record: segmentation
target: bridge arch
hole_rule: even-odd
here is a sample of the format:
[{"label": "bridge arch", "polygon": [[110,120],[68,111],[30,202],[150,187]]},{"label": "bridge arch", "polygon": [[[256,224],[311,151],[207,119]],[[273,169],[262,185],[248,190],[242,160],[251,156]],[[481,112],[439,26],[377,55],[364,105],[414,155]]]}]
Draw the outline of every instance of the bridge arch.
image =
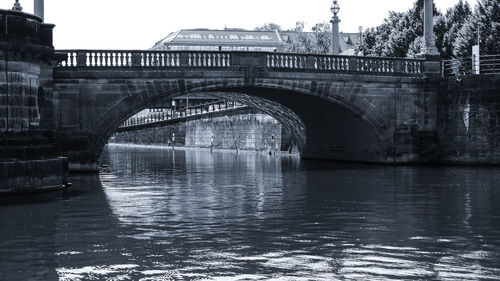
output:
[{"label": "bridge arch", "polygon": [[385,163],[391,161],[391,151],[393,144],[390,134],[390,127],[382,111],[365,99],[341,95],[334,90],[328,89],[314,89],[313,83],[305,83],[301,85],[268,80],[257,83],[247,83],[243,81],[214,79],[206,79],[193,83],[187,83],[183,80],[178,80],[174,83],[148,83],[139,87],[132,85],[120,85],[121,97],[108,107],[105,112],[94,125],[89,141],[89,163],[96,163],[105,144],[118,127],[127,119],[141,110],[163,100],[193,94],[236,100],[251,107],[255,107],[272,116],[290,131],[298,144],[302,157],[375,162]]}]

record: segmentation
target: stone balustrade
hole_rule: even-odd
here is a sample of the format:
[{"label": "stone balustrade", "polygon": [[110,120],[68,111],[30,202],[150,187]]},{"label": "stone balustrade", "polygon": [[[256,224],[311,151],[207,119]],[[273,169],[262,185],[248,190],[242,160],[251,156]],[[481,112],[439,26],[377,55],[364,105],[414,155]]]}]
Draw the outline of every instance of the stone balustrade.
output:
[{"label": "stone balustrade", "polygon": [[124,51],[102,50],[59,50],[55,52],[59,60],[58,67],[97,68],[125,68],[129,67],[142,68],[215,68],[238,69],[242,67],[250,67],[274,70],[328,72],[355,73],[368,73],[392,75],[421,75],[423,70],[423,59],[386,58],[374,57],[340,56],[309,54],[278,53],[258,52],[188,51]]}]

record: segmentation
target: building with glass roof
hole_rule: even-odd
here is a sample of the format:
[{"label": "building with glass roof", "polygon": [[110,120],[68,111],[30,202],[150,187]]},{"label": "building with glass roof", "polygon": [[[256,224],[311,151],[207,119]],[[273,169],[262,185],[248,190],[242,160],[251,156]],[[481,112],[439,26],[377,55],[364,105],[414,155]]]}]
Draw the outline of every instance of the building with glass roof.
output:
[{"label": "building with glass roof", "polygon": [[151,49],[154,50],[178,50],[219,51],[267,51],[265,52],[282,51],[285,49],[285,44],[280,35],[277,31],[252,31],[240,29],[208,30],[210,29],[183,29],[172,33],[155,44]]}]

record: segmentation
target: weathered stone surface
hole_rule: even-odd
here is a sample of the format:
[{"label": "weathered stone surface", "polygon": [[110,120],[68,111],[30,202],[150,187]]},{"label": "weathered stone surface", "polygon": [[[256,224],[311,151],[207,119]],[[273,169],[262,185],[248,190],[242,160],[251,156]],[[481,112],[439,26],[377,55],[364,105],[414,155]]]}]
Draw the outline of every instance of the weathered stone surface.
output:
[{"label": "weathered stone surface", "polygon": [[50,159],[37,160],[0,162],[0,195],[7,194],[39,192],[40,191],[55,190],[63,188],[63,184],[68,182],[68,178],[67,173],[68,171],[66,158],[56,158]]},{"label": "weathered stone surface", "polygon": [[439,117],[440,159],[445,162],[467,164],[500,164],[500,74],[494,75],[483,75],[471,76],[458,80],[451,78],[442,82],[439,101],[440,107]]},{"label": "weathered stone surface", "polygon": [[[65,148],[61,152],[77,163],[96,163],[103,146],[122,122],[135,113],[152,104],[182,95],[191,94],[213,96],[239,100],[272,116],[291,132],[297,143],[303,157],[388,163],[427,161],[430,154],[419,155],[422,138],[437,131],[436,110],[437,84],[425,86],[425,80],[421,77],[396,75],[392,76],[278,71],[257,71],[250,73],[240,69],[227,69],[208,71],[201,69],[167,69],[157,70],[144,68],[121,71],[112,69],[72,68],[56,68],[54,72],[54,98],[59,104],[54,104],[54,114],[59,137],[58,142]],[[77,145],[64,135],[87,135],[88,142]],[[396,146],[399,138],[410,140]]]},{"label": "weathered stone surface", "polygon": [[228,149],[263,151],[279,151],[281,147],[281,138],[282,126],[278,121],[266,114],[260,113],[256,110],[244,108],[239,110],[231,110],[224,112],[213,112],[197,118],[193,116],[182,120],[171,120],[155,126],[137,126],[135,130],[131,129],[121,130],[112,137],[110,142],[118,143],[146,144],[172,146],[182,146],[199,148]]}]

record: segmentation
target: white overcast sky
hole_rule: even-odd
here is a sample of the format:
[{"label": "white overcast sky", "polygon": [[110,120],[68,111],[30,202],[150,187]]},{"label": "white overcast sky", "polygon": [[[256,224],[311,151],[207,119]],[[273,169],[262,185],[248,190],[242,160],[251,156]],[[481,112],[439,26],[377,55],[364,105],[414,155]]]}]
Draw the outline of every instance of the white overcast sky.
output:
[{"label": "white overcast sky", "polygon": [[[296,21],[305,21],[307,29],[316,23],[330,20],[331,16],[330,7],[333,0],[45,0],[45,21],[56,25],[54,32],[54,45],[56,49],[147,49],[170,32],[185,28],[200,28],[221,29],[225,27],[250,29],[268,22],[274,22],[285,28],[294,27]],[[339,15],[341,19],[340,30],[344,32],[357,32],[359,26],[368,27],[379,25],[390,11],[404,11],[410,8],[416,0],[338,0],[341,9]],[[433,0],[438,8],[443,11],[457,3],[459,0]],[[33,13],[33,0],[20,0],[25,12]],[[0,0],[0,9],[10,9],[15,0]],[[473,7],[477,0],[467,0]]]}]

